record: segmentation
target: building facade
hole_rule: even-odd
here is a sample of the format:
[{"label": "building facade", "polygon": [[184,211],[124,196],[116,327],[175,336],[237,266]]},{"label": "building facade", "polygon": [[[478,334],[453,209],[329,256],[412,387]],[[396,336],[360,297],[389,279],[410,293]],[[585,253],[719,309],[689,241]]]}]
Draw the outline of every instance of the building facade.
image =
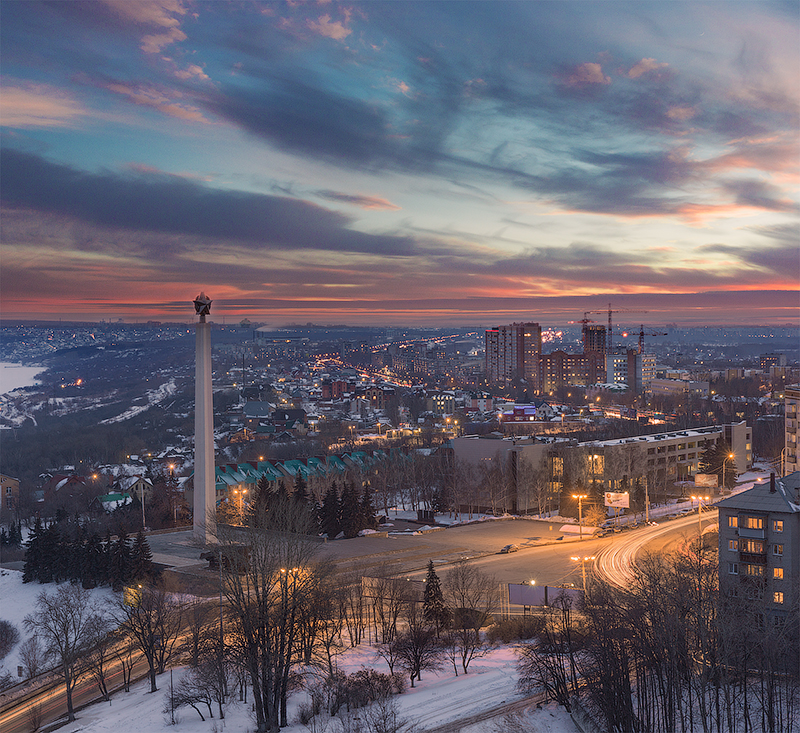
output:
[{"label": "building facade", "polygon": [[8,476],[4,474],[0,474],[0,522],[8,522],[15,518],[14,513],[18,506],[19,498],[19,479]]},{"label": "building facade", "polygon": [[738,597],[745,601],[763,601],[765,613],[777,621],[787,617],[800,603],[800,472],[795,472],[778,480],[773,473],[769,482],[757,483],[753,488],[722,500],[716,505],[719,511],[719,563],[720,589],[730,597]]},{"label": "building facade", "polygon": [[485,330],[485,372],[487,380],[494,384],[508,387],[516,380],[525,379],[533,392],[538,394],[541,390],[540,376],[542,348],[541,326],[537,323],[518,323]]},{"label": "building facade", "polygon": [[787,475],[799,470],[797,440],[798,430],[798,416],[800,409],[800,384],[785,387],[784,394],[785,420],[785,439],[783,473]]}]

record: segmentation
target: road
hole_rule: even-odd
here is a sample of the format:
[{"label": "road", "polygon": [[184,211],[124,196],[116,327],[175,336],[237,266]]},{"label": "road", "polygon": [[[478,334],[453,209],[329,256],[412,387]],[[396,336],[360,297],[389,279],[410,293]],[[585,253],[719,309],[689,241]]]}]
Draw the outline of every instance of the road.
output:
[{"label": "road", "polygon": [[[346,552],[345,542],[352,542],[362,559],[393,557],[404,570],[411,579],[423,579],[428,559],[432,559],[445,572],[446,566],[461,557],[469,558],[478,567],[495,576],[500,583],[524,583],[534,579],[538,585],[558,586],[569,583],[581,587],[581,563],[571,558],[595,556],[593,572],[622,588],[630,579],[630,568],[637,555],[646,549],[652,551],[669,551],[685,540],[697,536],[698,515],[690,515],[655,527],[645,527],[599,539],[556,541],[560,534],[558,526],[550,523],[519,520],[469,525],[421,536],[348,541],[332,543],[324,547],[332,555]],[[31,720],[38,715],[44,724],[67,714],[63,682],[46,689],[0,713],[0,730],[4,733],[24,733],[32,729]],[[74,704],[76,709],[100,697],[94,680],[83,678],[74,690]],[[191,562],[198,552],[187,539],[174,535],[163,542],[185,545],[185,562]],[[112,690],[121,687],[121,672],[117,666],[111,666],[108,687]],[[519,543],[522,549],[512,554],[498,554],[499,548],[508,543]],[[703,512],[703,526],[716,522],[716,511]],[[134,670],[134,678],[143,677],[148,669],[142,659]],[[587,562],[587,574],[592,572],[592,562]],[[551,544],[534,545],[542,540]],[[365,552],[365,548],[378,552]]]}]

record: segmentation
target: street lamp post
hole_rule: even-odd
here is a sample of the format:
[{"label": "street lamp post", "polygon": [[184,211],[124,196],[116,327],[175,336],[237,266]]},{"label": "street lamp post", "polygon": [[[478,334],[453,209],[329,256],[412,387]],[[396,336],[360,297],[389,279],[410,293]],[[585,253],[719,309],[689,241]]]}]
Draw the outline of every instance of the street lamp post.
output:
[{"label": "street lamp post", "polygon": [[723,460],[723,468],[722,474],[723,491],[726,487],[726,465],[728,461],[733,459],[735,456],[733,452],[730,452]]},{"label": "street lamp post", "polygon": [[572,497],[578,500],[579,508],[579,538],[583,539],[582,538],[582,500],[587,498],[587,494],[573,494]]},{"label": "street lamp post", "polygon": [[586,591],[586,580],[585,563],[588,561],[593,561],[595,558],[595,556],[588,556],[578,557],[574,556],[570,558],[574,561],[581,563],[582,585],[585,594]]},{"label": "street lamp post", "polygon": [[702,537],[702,527],[701,523],[702,503],[704,500],[708,502],[710,497],[706,496],[705,497],[692,495],[691,499],[698,502],[698,526],[699,536]]}]

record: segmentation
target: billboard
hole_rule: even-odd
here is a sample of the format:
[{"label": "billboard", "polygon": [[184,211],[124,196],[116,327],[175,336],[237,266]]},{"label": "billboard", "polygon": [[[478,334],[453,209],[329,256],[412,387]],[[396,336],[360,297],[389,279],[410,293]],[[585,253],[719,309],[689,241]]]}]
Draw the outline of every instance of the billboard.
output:
[{"label": "billboard", "polygon": [[579,589],[547,586],[540,586],[525,584],[508,584],[509,600],[510,604],[529,606],[540,606],[557,605],[565,599],[569,599],[571,603],[576,604],[583,598],[583,591]]},{"label": "billboard", "polygon": [[703,474],[697,473],[694,477],[695,486],[699,488],[717,488],[718,484],[718,476],[715,474]]},{"label": "billboard", "polygon": [[623,508],[629,508],[630,504],[629,499],[629,492],[605,492],[605,499],[604,503],[606,507]]}]

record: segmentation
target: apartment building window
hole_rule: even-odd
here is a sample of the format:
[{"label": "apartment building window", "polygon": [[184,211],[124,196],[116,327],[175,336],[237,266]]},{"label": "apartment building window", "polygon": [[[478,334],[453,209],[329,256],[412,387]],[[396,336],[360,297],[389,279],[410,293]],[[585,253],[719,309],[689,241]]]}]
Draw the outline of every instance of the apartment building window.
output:
[{"label": "apartment building window", "polygon": [[12,496],[13,494],[13,490],[11,486],[7,487],[6,488],[6,495],[8,496]]},{"label": "apartment building window", "polygon": [[729,539],[728,542],[728,550],[731,551],[738,551],[738,540],[736,539]]},{"label": "apartment building window", "polygon": [[748,553],[755,553],[762,554],[764,551],[764,542],[760,540],[751,540],[743,539],[741,542],[741,551]]},{"label": "apartment building window", "polygon": [[690,453],[689,455],[688,453],[687,459],[690,460],[694,459],[696,456],[696,454],[694,453]]},{"label": "apartment building window", "polygon": [[763,517],[754,517],[750,516],[745,518],[744,527],[748,529],[763,530],[764,526],[764,522]]},{"label": "apartment building window", "polygon": [[696,448],[696,444],[695,442],[691,442],[687,444],[689,449]]},{"label": "apartment building window", "polygon": [[782,556],[783,554],[783,544],[774,544],[773,547],[773,555],[778,556]]},{"label": "apartment building window", "polygon": [[781,591],[775,591],[773,594],[773,602],[777,604],[783,604],[784,602],[784,593]]},{"label": "apartment building window", "polygon": [[742,566],[745,575],[756,577],[763,577],[764,573],[764,566],[757,564],[745,564]]},{"label": "apartment building window", "polygon": [[734,562],[729,562],[728,565],[728,574],[734,575],[738,575],[739,571],[738,567],[738,563]]},{"label": "apartment building window", "polygon": [[776,532],[783,532],[783,520],[773,520],[773,531]]},{"label": "apartment building window", "polygon": [[777,580],[783,580],[784,576],[784,570],[783,568],[775,567],[777,568],[773,568],[773,578]]},{"label": "apartment building window", "polygon": [[684,443],[679,443],[678,445],[678,449],[680,450],[684,450],[686,448],[686,444]]},{"label": "apartment building window", "polygon": [[655,454],[655,448],[648,448],[647,453],[649,455],[651,455]]},{"label": "apartment building window", "polygon": [[7,509],[13,509],[13,498],[7,498],[7,502],[6,503]]},{"label": "apartment building window", "polygon": [[728,527],[731,528],[738,528],[738,517],[736,516],[729,516],[728,519]]}]

